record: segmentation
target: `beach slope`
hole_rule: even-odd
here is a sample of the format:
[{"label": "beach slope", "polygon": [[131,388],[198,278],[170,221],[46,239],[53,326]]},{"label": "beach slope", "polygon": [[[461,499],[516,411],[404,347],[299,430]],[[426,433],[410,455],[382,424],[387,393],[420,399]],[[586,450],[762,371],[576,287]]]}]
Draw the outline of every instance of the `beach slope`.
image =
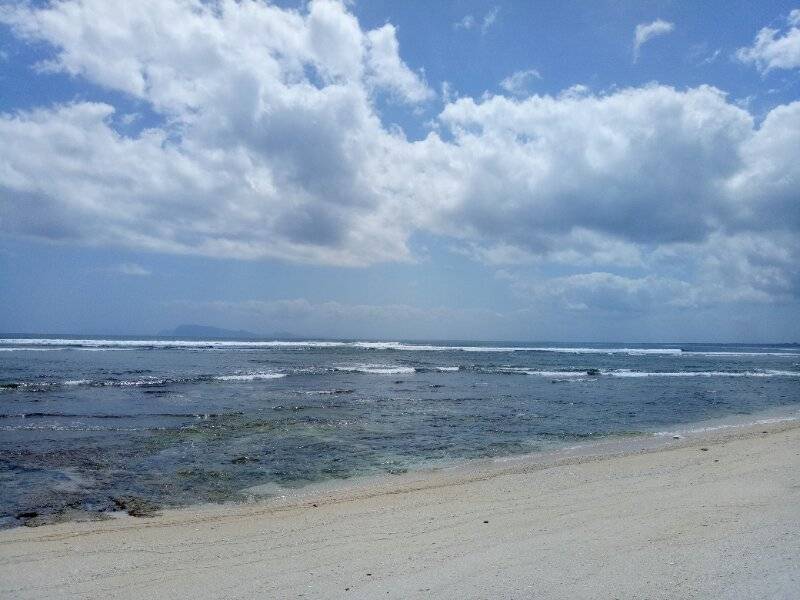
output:
[{"label": "beach slope", "polygon": [[280,502],[167,511],[161,517],[64,524],[0,531],[0,595],[4,598],[80,597],[85,598],[571,598],[798,598],[800,589],[800,428],[786,424],[698,440],[676,447],[621,456],[583,458],[545,466],[522,461],[498,462],[447,474],[432,472],[337,491],[322,492]]}]

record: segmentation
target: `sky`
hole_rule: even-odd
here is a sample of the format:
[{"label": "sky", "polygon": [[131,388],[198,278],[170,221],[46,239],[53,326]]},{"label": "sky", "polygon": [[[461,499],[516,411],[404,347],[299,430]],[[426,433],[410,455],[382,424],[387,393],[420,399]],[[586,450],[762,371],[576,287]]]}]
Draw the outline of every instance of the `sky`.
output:
[{"label": "sky", "polygon": [[387,339],[800,342],[800,4],[793,2],[707,1],[380,1],[141,0],[136,2],[0,0],[0,331],[134,335],[195,323],[267,334],[285,330],[299,336]]}]

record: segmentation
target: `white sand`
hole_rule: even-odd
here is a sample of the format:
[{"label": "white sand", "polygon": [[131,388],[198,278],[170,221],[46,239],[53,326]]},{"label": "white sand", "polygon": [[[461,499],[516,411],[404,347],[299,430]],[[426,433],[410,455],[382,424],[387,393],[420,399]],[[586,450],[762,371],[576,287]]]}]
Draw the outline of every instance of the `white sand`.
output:
[{"label": "white sand", "polygon": [[800,430],[792,423],[747,430],[716,432],[714,439],[682,441],[683,447],[598,459],[568,459],[568,463],[549,467],[534,459],[475,463],[453,471],[416,474],[280,502],[168,511],[162,517],[68,524],[0,531],[0,598],[19,598],[565,598],[800,598]]}]

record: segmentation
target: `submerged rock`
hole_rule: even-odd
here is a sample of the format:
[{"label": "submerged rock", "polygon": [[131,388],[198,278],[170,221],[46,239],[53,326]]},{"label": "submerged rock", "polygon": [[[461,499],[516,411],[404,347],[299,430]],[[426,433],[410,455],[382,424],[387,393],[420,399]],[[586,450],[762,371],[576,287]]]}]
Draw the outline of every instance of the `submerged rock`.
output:
[{"label": "submerged rock", "polygon": [[138,517],[146,517],[157,516],[159,507],[157,504],[142,498],[134,497],[116,497],[111,499],[119,509],[124,511],[131,516]]},{"label": "submerged rock", "polygon": [[590,376],[597,376],[601,375],[601,371],[599,369],[595,368],[589,368],[591,369],[587,369],[586,374]]}]

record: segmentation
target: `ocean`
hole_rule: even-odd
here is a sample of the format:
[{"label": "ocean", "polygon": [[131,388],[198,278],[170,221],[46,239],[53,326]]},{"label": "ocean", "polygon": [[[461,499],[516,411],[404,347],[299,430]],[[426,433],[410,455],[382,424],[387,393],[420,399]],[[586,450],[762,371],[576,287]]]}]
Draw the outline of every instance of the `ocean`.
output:
[{"label": "ocean", "polygon": [[776,408],[796,415],[800,409],[800,345],[654,344],[575,344],[527,343],[181,340],[166,338],[53,338],[8,337],[0,340],[0,527],[106,513],[137,503],[151,507],[243,500],[299,489],[309,484],[363,475],[397,473],[469,459],[541,452],[588,441],[638,435],[663,435],[694,423],[733,417],[745,419]]}]

